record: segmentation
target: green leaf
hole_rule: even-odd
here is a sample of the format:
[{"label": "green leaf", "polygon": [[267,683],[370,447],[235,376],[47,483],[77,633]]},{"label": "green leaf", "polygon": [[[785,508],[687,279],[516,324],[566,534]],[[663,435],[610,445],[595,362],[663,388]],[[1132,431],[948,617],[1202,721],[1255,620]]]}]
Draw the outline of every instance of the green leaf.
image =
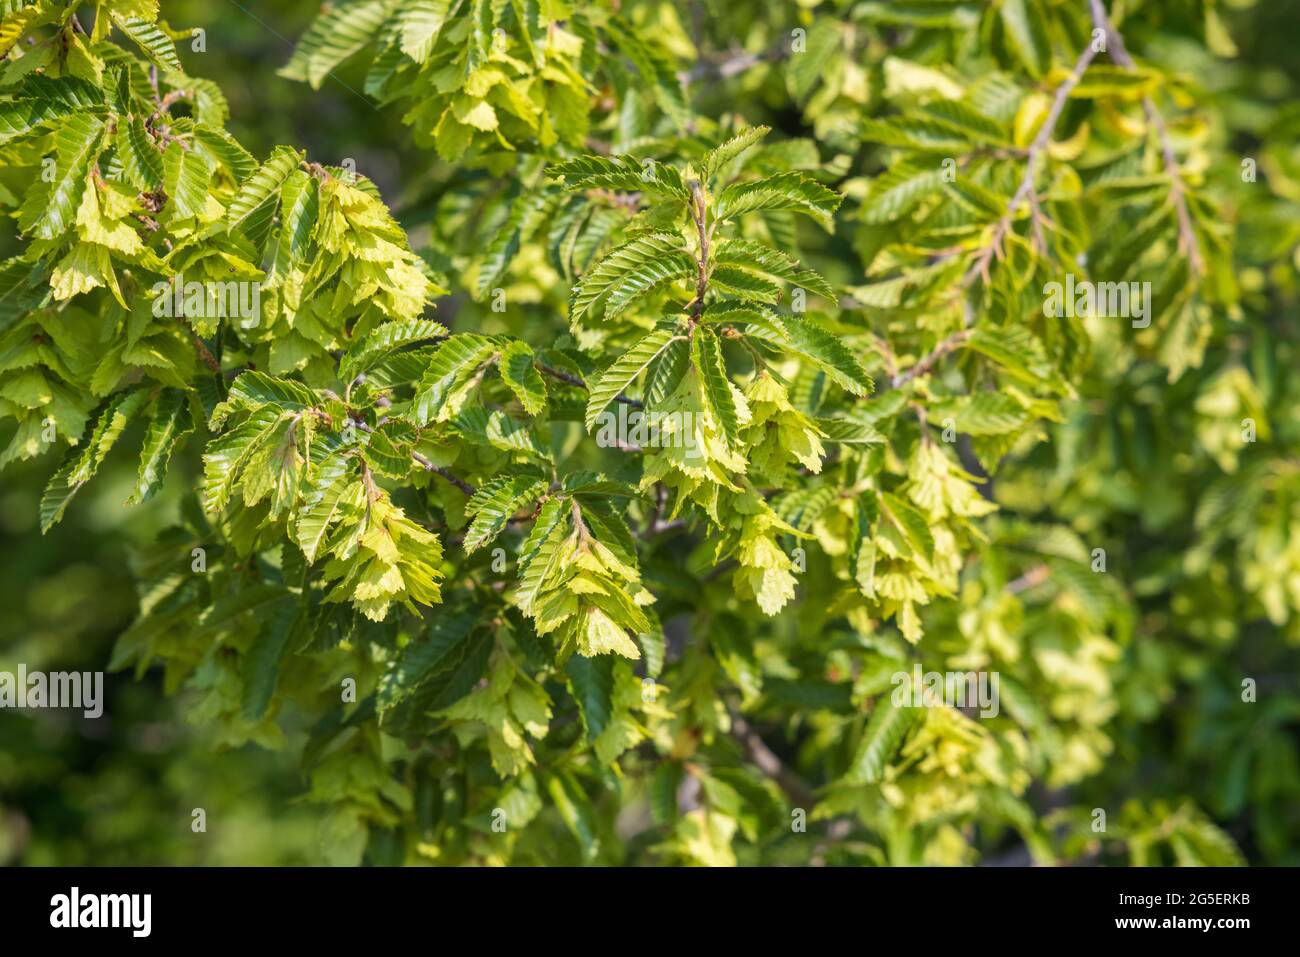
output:
[{"label": "green leaf", "polygon": [[952,4],[941,2],[901,3],[896,0],[870,0],[855,6],[855,16],[860,17],[866,22],[895,25],[937,28],[958,28],[971,25],[971,8],[963,4]]},{"label": "green leaf", "polygon": [[392,8],[391,0],[361,0],[361,2],[337,3],[329,6],[313,22],[295,49],[289,61],[278,73],[285,78],[308,82],[313,89],[319,89],[332,70],[366,46],[380,31]]},{"label": "green leaf", "polygon": [[152,191],[161,188],[163,171],[161,156],[151,143],[140,118],[125,119],[120,117],[114,142],[128,179],[139,191]]},{"label": "green leaf", "polygon": [[62,237],[72,226],[84,192],[91,162],[99,152],[104,126],[101,118],[89,113],[81,113],[66,120],[55,135],[56,157],[55,180],[49,184],[42,182],[31,191],[20,213],[19,222],[23,233],[37,239],[54,239]]},{"label": "green leaf", "polygon": [[[862,137],[866,141],[907,150],[913,153],[925,153],[936,154],[930,161],[937,165],[944,159],[956,155],[962,155],[971,151],[975,145],[964,133],[956,131],[950,126],[926,117],[904,115],[887,117],[883,119],[867,119],[862,122]],[[913,162],[924,161],[926,157],[912,157]]]},{"label": "green leaf", "polygon": [[0,262],[0,330],[7,328],[9,324],[35,306],[41,298],[36,289],[37,283],[41,281],[43,271],[40,265],[24,261],[20,256]]},{"label": "green leaf", "polygon": [[1029,417],[1023,407],[1012,397],[1003,393],[981,392],[970,397],[958,410],[954,419],[957,431],[971,435],[1001,435],[1016,431],[1024,425]]},{"label": "green leaf", "polygon": [[1134,100],[1151,94],[1157,90],[1164,81],[1162,73],[1154,70],[1099,64],[1094,61],[1083,75],[1079,82],[1070,92],[1070,98],[1105,97],[1120,97]]},{"label": "green leaf", "polygon": [[601,473],[583,471],[571,473],[562,480],[562,491],[578,498],[588,496],[623,498],[636,498],[641,494],[630,484],[607,478]]},{"label": "green leaf", "polygon": [[168,208],[175,219],[187,219],[200,215],[206,207],[210,191],[211,169],[206,159],[197,151],[184,149],[179,141],[171,141],[163,155],[163,187],[169,199]]},{"label": "green leaf", "polygon": [[412,406],[416,423],[423,426],[435,421],[447,421],[457,413],[464,400],[463,389],[492,357],[497,354],[497,345],[491,340],[475,334],[463,334],[451,337],[441,344],[417,386]]},{"label": "green leaf", "polygon": [[511,7],[521,28],[519,35],[530,53],[533,66],[540,70],[545,68],[547,59],[545,49],[548,39],[549,21],[543,17],[539,0],[511,0]]},{"label": "green leaf", "polygon": [[147,395],[143,390],[117,393],[106,402],[77,449],[72,450],[61,466],[51,478],[42,497],[39,508],[42,535],[60,521],[72,497],[95,475],[107,454],[146,401]]},{"label": "green leaf", "polygon": [[995,145],[1010,145],[1010,138],[1004,125],[981,112],[969,104],[958,100],[935,100],[925,105],[922,109],[928,117],[966,135],[971,138]]},{"label": "green leaf", "polygon": [[544,411],[547,401],[547,391],[543,380],[536,367],[533,350],[524,342],[515,340],[505,349],[498,367],[503,381],[520,402],[526,412],[530,415],[536,416]]},{"label": "green leaf", "polygon": [[340,361],[338,375],[341,382],[349,383],[357,376],[386,359],[394,353],[416,343],[446,337],[447,329],[436,321],[416,319],[394,321],[382,323],[363,338],[355,341]]},{"label": "green leaf", "polygon": [[468,16],[471,26],[467,55],[467,70],[472,73],[484,64],[488,57],[492,39],[495,8],[489,0],[469,0],[471,9]]},{"label": "green leaf", "polygon": [[933,561],[935,544],[926,516],[909,503],[890,493],[881,493],[879,499],[883,513],[894,525],[913,549],[923,555],[927,562]]},{"label": "green leaf", "polygon": [[319,401],[315,393],[310,388],[294,380],[274,377],[261,372],[249,370],[240,374],[231,385],[226,400],[217,406],[211,415],[209,425],[212,430],[220,429],[231,413],[258,410],[269,405],[284,413],[301,413],[316,406]]},{"label": "green leaf", "polygon": [[810,488],[806,487],[780,495],[774,502],[774,508],[782,520],[801,530],[809,530],[818,517],[837,499],[836,490],[832,487],[824,486],[820,488]]},{"label": "green leaf", "polygon": [[1051,57],[1043,14],[1036,0],[1001,0],[1000,15],[1009,45],[1033,77],[1037,79],[1043,76],[1050,65]]},{"label": "green leaf", "polygon": [[605,370],[591,388],[585,416],[585,427],[590,431],[608,406],[636,380],[664,351],[669,344],[685,338],[676,335],[671,327],[659,328],[646,336]]},{"label": "green leaf", "polygon": [[546,501],[534,522],[529,536],[521,547],[518,566],[520,582],[516,595],[516,601],[520,610],[527,615],[533,615],[533,603],[546,581],[557,567],[561,549],[560,544],[566,531],[564,520],[568,511],[567,504],[553,498]]},{"label": "green leaf", "polygon": [[691,120],[691,114],[680,78],[671,61],[657,49],[623,26],[619,18],[610,18],[605,25],[617,45],[632,61],[641,75],[643,83],[648,84],[660,106],[680,129],[685,129]]},{"label": "green leaf", "polygon": [[787,75],[787,86],[796,103],[805,104],[818,82],[828,75],[827,63],[837,63],[844,44],[844,30],[836,17],[814,17],[807,33],[805,49],[797,55],[787,58],[781,68]]},{"label": "green leaf", "polygon": [[565,190],[603,189],[628,192],[649,192],[685,202],[689,199],[690,193],[677,170],[671,166],[648,158],[641,160],[628,156],[607,157],[591,155],[578,157],[548,167],[549,175],[563,177]]},{"label": "green leaf", "polygon": [[244,182],[231,200],[226,212],[225,225],[228,232],[242,230],[251,236],[258,235],[266,228],[276,209],[278,194],[288,175],[297,168],[302,159],[302,153],[289,147],[277,146],[266,161]]},{"label": "green leaf", "polygon": [[3,19],[0,23],[0,59],[6,57],[23,36],[36,27],[55,19],[61,11],[56,8],[51,0],[5,0],[0,6]]},{"label": "green leaf", "polygon": [[836,336],[826,331],[809,319],[794,315],[783,318],[791,349],[812,361],[834,381],[853,395],[864,396],[874,388],[872,380],[855,356]]},{"label": "green leaf", "polygon": [[565,668],[572,694],[577,703],[589,741],[594,741],[602,734],[613,718],[614,705],[613,700],[615,659],[610,656],[587,657],[582,655],[574,655],[568,659]]},{"label": "green leaf", "polygon": [[243,684],[241,699],[241,713],[246,720],[257,721],[265,717],[278,680],[281,663],[301,625],[301,614],[298,602],[291,597],[283,597],[266,614],[262,628],[242,660]]},{"label": "green leaf", "polygon": [[855,521],[851,536],[850,568],[855,582],[861,595],[870,600],[876,599],[875,578],[875,569],[877,558],[877,545],[871,535],[869,507],[860,499],[854,507]]},{"label": "green leaf", "polygon": [[596,814],[589,799],[576,780],[570,774],[563,773],[547,778],[547,790],[558,813],[579,844],[585,861],[594,861],[599,853],[600,840]]},{"label": "green leaf", "polygon": [[470,406],[450,421],[458,434],[477,443],[487,445],[501,451],[522,453],[530,457],[548,462],[552,459],[547,449],[539,440],[536,433],[526,423],[515,420],[500,410],[489,411],[481,406]]},{"label": "green leaf", "polygon": [[161,486],[171,457],[183,438],[193,431],[193,422],[187,397],[181,390],[166,389],[155,403],[152,417],[147,428],[141,453],[138,477],[130,502],[135,504],[150,500]]},{"label": "green leaf", "polygon": [[739,419],[731,384],[728,378],[719,340],[712,330],[706,327],[697,327],[692,338],[691,360],[701,381],[704,397],[727,440],[732,446],[736,443],[739,432]]},{"label": "green leaf", "polygon": [[841,444],[867,445],[882,444],[887,439],[871,425],[841,418],[818,418],[814,421],[823,434],[823,440]]},{"label": "green leaf", "polygon": [[445,707],[468,692],[486,664],[485,648],[490,652],[491,642],[473,638],[479,617],[471,611],[461,611],[429,620],[426,634],[418,637],[404,647],[381,677],[376,694],[376,704],[381,716],[417,694],[429,709]]},{"label": "green leaf", "polygon": [[149,59],[162,68],[181,71],[182,67],[173,42],[157,24],[135,17],[124,17],[114,16],[114,22],[141,50]]},{"label": "green leaf", "polygon": [[414,427],[403,421],[395,420],[382,423],[367,435],[365,447],[365,458],[377,472],[395,478],[404,478],[412,471],[414,464],[412,456],[413,446],[418,434]]},{"label": "green leaf", "polygon": [[802,267],[797,260],[783,252],[765,244],[738,239],[731,239],[721,244],[714,261],[721,264],[729,264],[778,278],[837,303],[839,299],[832,286],[817,272]]},{"label": "green leaf", "polygon": [[703,164],[705,178],[711,178],[734,160],[747,151],[770,132],[770,126],[753,126],[743,130],[706,154]]},{"label": "green leaf", "polygon": [[758,273],[735,266],[724,264],[716,264],[709,274],[709,285],[716,291],[720,291],[746,301],[771,305],[779,302],[782,297],[782,289],[780,284]]},{"label": "green leaf", "polygon": [[252,458],[276,432],[284,414],[273,406],[265,406],[258,409],[243,423],[213,440],[208,446],[204,455],[205,471],[201,493],[204,510],[210,514],[218,513],[228,502],[244,470]]},{"label": "green leaf", "polygon": [[215,162],[225,167],[238,182],[242,182],[254,173],[258,167],[257,161],[238,141],[225,130],[200,123],[195,126],[194,139],[198,148],[204,149]]},{"label": "green leaf", "polygon": [[548,217],[558,203],[559,196],[555,194],[535,193],[522,194],[512,205],[509,215],[492,240],[478,266],[475,294],[476,299],[482,300],[501,282],[511,262],[517,254],[521,244],[533,234],[544,219]]},{"label": "green leaf", "polygon": [[442,28],[447,21],[451,0],[412,0],[399,8],[397,15],[400,33],[400,50],[417,63],[425,63],[433,51]]},{"label": "green leaf", "polygon": [[714,300],[708,304],[699,318],[701,323],[717,326],[727,325],[740,326],[751,324],[757,327],[761,327],[776,339],[784,339],[779,316],[772,310],[765,308],[764,304],[732,299]]},{"label": "green leaf", "polygon": [[918,708],[898,707],[882,696],[877,702],[858,743],[845,780],[852,784],[877,784],[883,780],[884,772],[891,759],[898,753],[908,733],[917,722],[922,713]]},{"label": "green leaf", "polygon": [[753,182],[728,186],[719,196],[716,203],[716,215],[719,220],[732,219],[749,212],[786,210],[809,215],[829,230],[832,226],[834,212],[841,202],[841,197],[830,189],[798,172],[787,172],[778,174]]},{"label": "green leaf", "polygon": [[491,631],[473,631],[461,646],[463,650],[451,659],[450,667],[437,673],[421,688],[420,699],[422,703],[427,701],[429,711],[436,711],[447,708],[468,694],[484,676],[495,643]]},{"label": "green leaf", "polygon": [[304,262],[308,255],[319,214],[319,185],[315,178],[302,170],[296,169],[288,174],[280,190],[280,226],[278,246],[279,255],[286,265]]},{"label": "green leaf", "polygon": [[0,104],[0,146],[74,114],[87,114],[104,111],[104,93],[92,84],[74,77],[61,77],[29,76],[12,91],[13,99]]},{"label": "green leaf", "polygon": [[989,189],[978,184],[968,178],[960,178],[955,181],[943,184],[945,191],[974,214],[989,222],[1000,218],[1007,206],[1008,200]]},{"label": "green leaf", "polygon": [[464,544],[465,551],[469,553],[493,540],[505,527],[510,517],[523,506],[535,502],[545,493],[548,486],[546,481],[530,475],[500,476],[483,484],[465,506],[466,514],[474,517],[465,537]]},{"label": "green leaf", "polygon": [[365,490],[354,474],[355,459],[343,453],[335,453],[322,462],[299,512],[294,535],[308,563],[314,563],[330,526],[345,515],[350,508],[360,508],[363,503]]},{"label": "green leaf", "polygon": [[198,636],[212,633],[231,625],[244,615],[256,611],[261,613],[266,606],[290,597],[281,584],[259,583],[239,587],[222,595],[204,609],[192,634]]},{"label": "green leaf", "polygon": [[660,354],[650,365],[647,372],[644,388],[645,401],[648,407],[653,408],[660,406],[677,387],[690,365],[690,342],[682,336],[669,341]]},{"label": "green leaf", "polygon": [[1022,328],[979,326],[967,342],[967,347],[992,359],[1007,373],[1021,381],[1036,387],[1045,387],[1060,394],[1068,393],[1068,387],[1059,374],[1046,359],[1040,346],[1029,331]]},{"label": "green leaf", "polygon": [[575,323],[594,309],[598,302],[605,301],[604,313],[607,319],[613,318],[641,295],[666,282],[693,277],[697,270],[694,260],[685,250],[680,237],[674,234],[656,233],[638,237],[613,250],[586,274],[575,289],[570,311],[571,321]]},{"label": "green leaf", "polygon": [[666,827],[675,823],[679,817],[679,810],[677,797],[683,774],[682,766],[674,761],[665,761],[656,767],[650,789],[649,800],[654,822],[661,827]]},{"label": "green leaf", "polygon": [[941,194],[943,186],[943,171],[936,162],[934,169],[901,163],[896,165],[873,182],[870,192],[860,208],[860,215],[864,222],[876,224],[894,221],[905,215],[926,197]]}]

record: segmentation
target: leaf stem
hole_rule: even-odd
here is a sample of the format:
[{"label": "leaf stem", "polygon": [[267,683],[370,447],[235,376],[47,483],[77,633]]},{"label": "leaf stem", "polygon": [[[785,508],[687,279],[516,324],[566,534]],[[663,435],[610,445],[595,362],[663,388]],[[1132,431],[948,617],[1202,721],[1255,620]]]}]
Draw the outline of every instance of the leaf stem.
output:
[{"label": "leaf stem", "polygon": [[691,309],[691,327],[693,332],[695,324],[702,312],[708,283],[708,263],[710,252],[711,231],[708,224],[707,211],[702,184],[694,179],[690,184],[692,201],[691,207],[699,238],[699,256],[697,262],[697,284],[695,297],[689,305]]}]

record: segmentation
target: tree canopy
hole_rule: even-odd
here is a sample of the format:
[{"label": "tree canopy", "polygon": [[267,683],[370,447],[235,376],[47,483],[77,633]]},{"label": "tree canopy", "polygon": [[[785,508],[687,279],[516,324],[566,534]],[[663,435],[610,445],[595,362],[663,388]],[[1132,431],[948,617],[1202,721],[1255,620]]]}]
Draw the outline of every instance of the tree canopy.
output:
[{"label": "tree canopy", "polygon": [[[303,114],[336,82],[354,112],[323,154],[296,142],[248,147],[240,119],[205,68],[223,57],[221,29],[189,24],[152,0],[0,0],[0,204],[8,219],[0,275],[0,468],[41,470],[40,532],[72,518],[108,469],[128,467],[113,507],[140,525],[131,568],[139,609],[99,667],[156,676],[218,748],[286,749],[301,763],[301,796],[320,811],[320,858],[341,863],[859,864],[1296,862],[1300,520],[1295,317],[1300,244],[1295,66],[1249,1],[935,0],[914,3],[639,0],[336,0],[323,6],[285,54],[276,83]],[[994,702],[899,698],[915,674],[990,678]],[[400,173],[366,164],[375,138],[401,158]]]}]

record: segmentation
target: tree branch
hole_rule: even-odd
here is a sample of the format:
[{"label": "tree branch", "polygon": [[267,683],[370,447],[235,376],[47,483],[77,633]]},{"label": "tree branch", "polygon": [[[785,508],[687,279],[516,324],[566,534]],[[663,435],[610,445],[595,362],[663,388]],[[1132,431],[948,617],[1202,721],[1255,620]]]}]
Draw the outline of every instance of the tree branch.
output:
[{"label": "tree branch", "polygon": [[1034,182],[1039,160],[1049,144],[1070,93],[1078,83],[1096,54],[1090,42],[1081,53],[1072,70],[1057,90],[1051,106],[1035,138],[1026,152],[1026,166],[1024,175],[1004,214],[996,225],[990,243],[980,252],[971,268],[964,277],[962,285],[969,286],[978,275],[987,282],[989,266],[994,256],[999,254],[1002,241],[1009,232],[1015,214],[1023,203],[1030,201],[1033,206],[1037,205]]},{"label": "tree branch", "polygon": [[787,769],[781,760],[737,710],[728,706],[731,718],[731,734],[744,748],[748,759],[761,771],[770,778],[800,807],[809,810],[816,804],[817,799],[810,787],[795,774]]},{"label": "tree branch", "polygon": [[909,382],[913,379],[930,371],[940,358],[964,344],[973,334],[973,330],[969,328],[964,328],[949,336],[940,342],[923,358],[904,372],[900,373],[896,372],[891,376],[889,383],[891,388],[897,388]]},{"label": "tree branch", "polygon": [[741,74],[758,65],[783,59],[790,53],[786,39],[783,37],[766,50],[757,53],[739,52],[717,61],[701,61],[688,70],[679,72],[678,76],[683,85],[687,86],[696,81],[709,78],[728,79]]},{"label": "tree branch", "polygon": [[221,372],[220,364],[208,347],[190,325],[181,318],[179,320],[188,333],[201,360],[211,371],[220,376]]},{"label": "tree branch", "polygon": [[1007,583],[1004,590],[1010,594],[1019,594],[1046,582],[1050,577],[1050,568],[1045,564],[1040,564],[1032,567],[1020,576]]},{"label": "tree branch", "polygon": [[[1193,273],[1199,275],[1205,270],[1187,202],[1180,169],[1166,123],[1151,98],[1147,95],[1143,100],[1143,106],[1148,122],[1155,131],[1161,147],[1164,165],[1171,182],[1169,191],[1177,214],[1179,229],[1179,251],[1186,255]],[[1115,63],[1132,72],[1137,66],[1128,52],[1121,34],[1111,24],[1101,0],[1090,0],[1092,16],[1095,27],[1104,31],[1108,50]]]},{"label": "tree branch", "polygon": [[429,459],[417,452],[412,452],[411,457],[419,465],[429,471],[440,476],[469,496],[473,496],[477,490],[474,486],[456,476],[444,467],[434,465]]},{"label": "tree branch", "polygon": [[[1015,215],[1023,204],[1029,203],[1034,224],[1035,242],[1045,246],[1040,220],[1041,214],[1034,184],[1040,159],[1050,143],[1071,91],[1075,88],[1097,53],[1089,42],[1078,58],[1071,72],[1056,90],[1050,109],[1031,144],[1024,152],[1026,163],[1024,174],[1004,213],[995,225],[991,239],[979,252],[960,284],[961,289],[967,289],[978,277],[988,282],[990,266],[994,257],[999,256],[1003,242],[1010,232]],[[928,354],[906,371],[891,373],[890,385],[896,388],[930,371],[940,358],[960,346],[970,337],[973,313],[967,304],[962,329],[938,343]]]},{"label": "tree branch", "polygon": [[[747,758],[764,774],[775,782],[797,807],[809,813],[819,800],[811,787],[796,774],[789,770],[763,739],[737,710],[728,703],[727,707],[731,720],[731,735],[743,746]],[[822,866],[825,862],[825,852],[828,846],[844,839],[852,833],[853,823],[851,819],[841,817],[829,821],[824,838],[815,846],[809,862],[814,866]]]},{"label": "tree branch", "polygon": [[[556,379],[586,390],[590,391],[589,385],[579,376],[536,362],[536,367],[539,371]],[[621,394],[615,396],[614,401],[636,408],[644,408],[644,403]]]}]

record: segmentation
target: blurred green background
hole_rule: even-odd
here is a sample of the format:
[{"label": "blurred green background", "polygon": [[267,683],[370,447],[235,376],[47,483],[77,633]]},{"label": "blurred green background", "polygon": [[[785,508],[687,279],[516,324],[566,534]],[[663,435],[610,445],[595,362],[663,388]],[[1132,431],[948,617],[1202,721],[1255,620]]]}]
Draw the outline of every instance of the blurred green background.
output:
[{"label": "blurred green background", "polygon": [[[216,752],[202,728],[185,721],[185,696],[164,697],[160,674],[106,673],[103,718],[85,721],[76,710],[0,710],[0,864],[60,865],[241,864],[310,864],[325,860],[318,834],[318,809],[295,800],[303,785],[293,756],[254,748]],[[165,492],[141,508],[124,507],[136,466],[126,448],[138,446],[142,436],[129,434],[63,521],[44,537],[38,530],[38,503],[53,462],[48,458],[13,465],[0,476],[0,670],[104,670],[115,638],[136,613],[136,597],[128,563],[132,544],[147,541],[176,515],[181,483],[201,470],[195,445],[173,469]],[[237,4],[228,0],[165,2],[163,13],[172,25],[204,28],[206,52],[177,44],[188,72],[217,81],[230,99],[232,132],[259,156],[281,142],[305,146],[313,158],[331,164],[349,156],[393,197],[402,172],[397,151],[380,145],[404,143],[396,118],[381,115],[345,82],[331,80],[317,94],[274,75],[320,5],[312,0]],[[14,253],[12,223],[0,225],[0,256]],[[196,807],[206,813],[206,831],[191,830]]]}]

